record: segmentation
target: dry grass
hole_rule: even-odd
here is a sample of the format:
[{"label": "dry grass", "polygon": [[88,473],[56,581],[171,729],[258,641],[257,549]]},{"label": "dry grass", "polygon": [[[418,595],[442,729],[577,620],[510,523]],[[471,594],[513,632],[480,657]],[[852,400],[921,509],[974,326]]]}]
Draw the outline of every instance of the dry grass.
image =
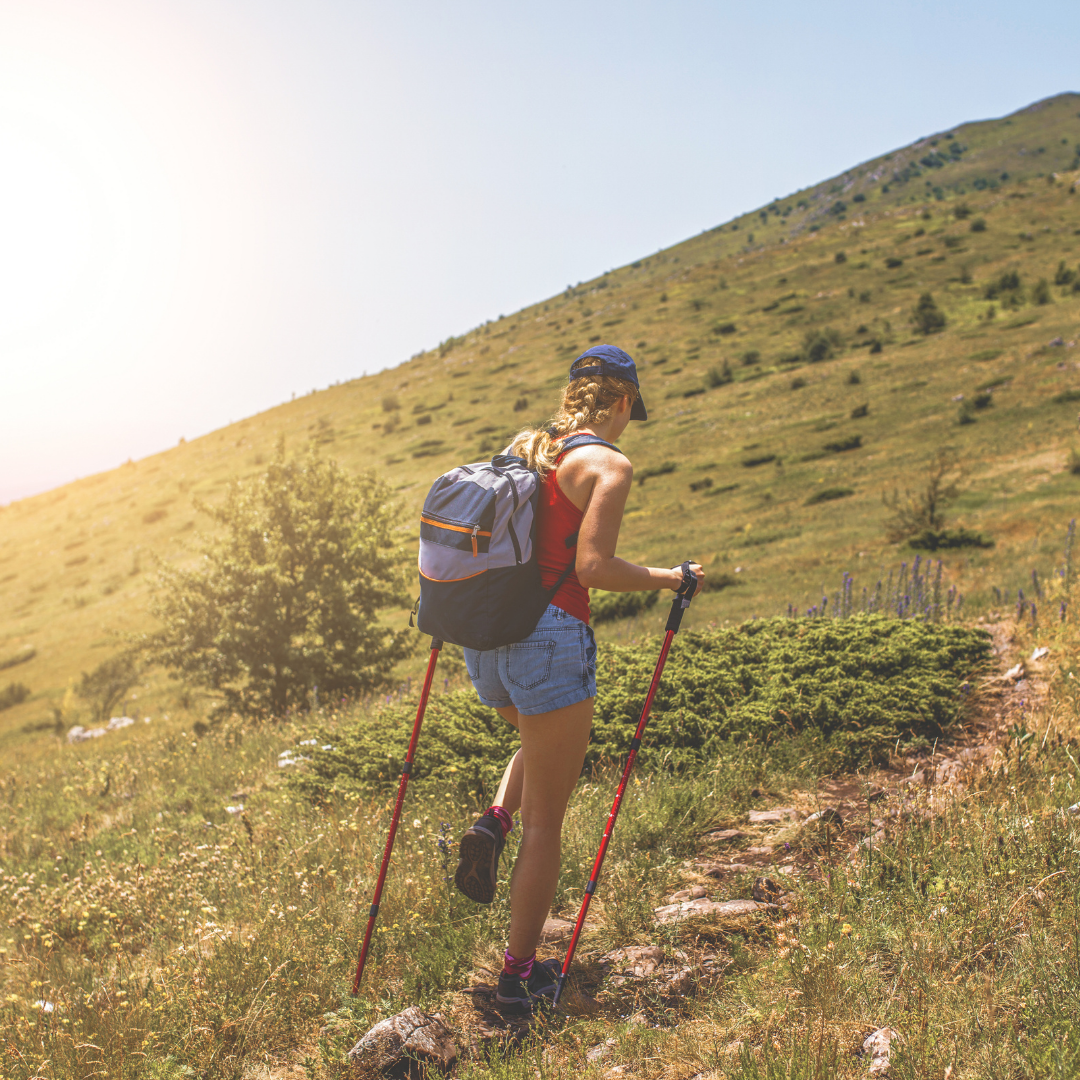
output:
[{"label": "dry grass", "polygon": [[[518,1034],[493,1030],[483,988],[492,982],[508,916],[505,899],[479,910],[448,886],[452,852],[445,848],[476,810],[468,796],[436,787],[411,795],[362,995],[347,992],[390,805],[362,798],[316,809],[293,796],[275,762],[280,748],[298,746],[304,730],[227,727],[194,744],[131,728],[113,742],[70,749],[48,768],[4,776],[0,789],[0,911],[5,1038],[0,1074],[6,1078],[250,1076],[301,1066],[313,1077],[343,1076],[342,1055],[372,1022],[412,1002],[448,1016],[464,1053],[458,1076],[602,1075],[620,1065],[639,1077],[855,1077],[867,1068],[853,1051],[870,1030],[887,1023],[905,1036],[894,1056],[894,1076],[1072,1076],[1080,1060],[1075,1011],[1080,977],[1080,880],[1074,864],[1080,821],[1061,810],[1080,799],[1074,740],[1080,635],[1070,622],[1038,635],[1053,651],[1048,697],[1020,720],[1034,736],[1003,744],[992,769],[963,791],[893,794],[871,809],[884,827],[871,852],[849,857],[847,842],[799,847],[790,909],[726,921],[707,918],[657,927],[650,913],[674,889],[701,878],[687,859],[700,833],[744,821],[752,782],[781,800],[813,780],[762,772],[747,778],[724,761],[706,778],[640,778],[628,794],[574,979],[582,1008]],[[573,916],[612,790],[607,776],[580,785],[569,815],[558,912]],[[631,944],[660,946],[665,962],[655,976],[634,978],[604,956]],[[744,894],[747,879],[710,884],[714,899]],[[1019,629],[1012,648],[1028,653],[1036,639]],[[328,728],[358,718],[351,712],[321,717]]]}]

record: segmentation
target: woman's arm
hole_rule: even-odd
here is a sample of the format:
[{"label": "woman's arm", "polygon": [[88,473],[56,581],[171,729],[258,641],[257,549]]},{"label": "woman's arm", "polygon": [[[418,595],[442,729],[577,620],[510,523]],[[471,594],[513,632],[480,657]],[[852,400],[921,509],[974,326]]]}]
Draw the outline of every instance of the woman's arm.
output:
[{"label": "woman's arm", "polygon": [[[578,579],[584,587],[617,592],[645,591],[661,588],[678,589],[682,580],[681,567],[670,569],[640,566],[615,555],[625,504],[632,484],[633,470],[627,458],[601,447],[584,447],[577,451],[559,471],[560,483],[567,495],[576,503],[591,480],[578,537],[575,569]],[[694,564],[693,569],[700,582],[705,577],[700,565]]]}]

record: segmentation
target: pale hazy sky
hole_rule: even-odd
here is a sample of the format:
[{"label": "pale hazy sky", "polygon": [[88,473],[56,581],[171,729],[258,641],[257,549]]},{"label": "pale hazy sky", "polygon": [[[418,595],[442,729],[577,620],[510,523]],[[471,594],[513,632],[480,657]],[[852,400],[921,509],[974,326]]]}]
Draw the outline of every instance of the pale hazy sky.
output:
[{"label": "pale hazy sky", "polygon": [[313,389],[396,364],[422,348],[674,242],[887,150],[961,122],[1004,114],[1045,96],[1080,88],[1080,3],[1070,2],[788,2],[536,3],[320,0],[0,0],[0,504],[153,452]]}]

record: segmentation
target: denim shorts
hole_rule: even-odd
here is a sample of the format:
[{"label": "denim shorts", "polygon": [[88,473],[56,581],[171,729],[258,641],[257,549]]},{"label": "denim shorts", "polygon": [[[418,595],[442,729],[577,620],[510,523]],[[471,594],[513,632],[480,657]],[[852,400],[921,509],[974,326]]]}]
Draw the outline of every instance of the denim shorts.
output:
[{"label": "denim shorts", "polygon": [[553,711],[596,696],[596,643],[591,627],[554,605],[549,605],[540,619],[534,632],[520,642],[484,651],[463,649],[468,673],[482,703],[494,709],[513,705],[523,715],[533,715]]}]

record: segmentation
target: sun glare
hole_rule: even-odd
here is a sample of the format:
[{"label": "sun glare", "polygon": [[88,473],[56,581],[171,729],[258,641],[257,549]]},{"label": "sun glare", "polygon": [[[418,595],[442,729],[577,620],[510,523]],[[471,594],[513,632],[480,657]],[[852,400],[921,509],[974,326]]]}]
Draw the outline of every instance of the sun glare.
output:
[{"label": "sun glare", "polygon": [[168,194],[136,132],[124,131],[123,119],[98,102],[68,93],[67,100],[52,86],[51,100],[34,99],[32,92],[5,93],[6,107],[0,113],[0,339],[8,348],[37,350],[61,339],[91,335],[111,320],[131,318],[160,288],[176,258],[175,232]]},{"label": "sun glare", "polygon": [[51,332],[58,320],[65,324],[88,291],[92,291],[95,266],[99,267],[109,244],[111,230],[100,180],[69,134],[36,117],[0,114],[0,330],[6,340]]}]

